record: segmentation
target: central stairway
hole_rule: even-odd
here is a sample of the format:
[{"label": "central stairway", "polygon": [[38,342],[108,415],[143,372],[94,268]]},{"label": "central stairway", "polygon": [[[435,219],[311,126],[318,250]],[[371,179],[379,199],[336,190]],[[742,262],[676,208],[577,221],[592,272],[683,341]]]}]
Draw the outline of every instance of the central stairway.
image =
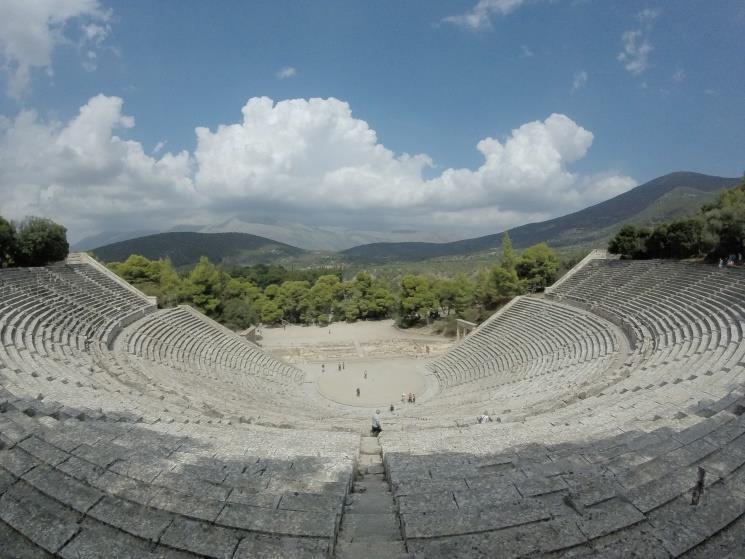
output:
[{"label": "central stairway", "polygon": [[389,485],[385,478],[385,472],[382,460],[382,452],[378,438],[364,435],[361,440],[357,474],[352,491],[348,496],[345,504],[338,537],[335,556],[339,559],[402,559],[410,557],[405,548],[400,529],[400,522]]}]

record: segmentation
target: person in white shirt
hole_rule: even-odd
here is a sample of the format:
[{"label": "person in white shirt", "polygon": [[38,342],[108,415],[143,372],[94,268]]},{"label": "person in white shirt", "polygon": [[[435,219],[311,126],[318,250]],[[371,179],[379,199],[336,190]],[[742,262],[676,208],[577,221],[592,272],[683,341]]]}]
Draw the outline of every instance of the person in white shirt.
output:
[{"label": "person in white shirt", "polygon": [[486,410],[482,415],[477,418],[479,424],[487,423],[492,421],[490,417],[487,413]]}]

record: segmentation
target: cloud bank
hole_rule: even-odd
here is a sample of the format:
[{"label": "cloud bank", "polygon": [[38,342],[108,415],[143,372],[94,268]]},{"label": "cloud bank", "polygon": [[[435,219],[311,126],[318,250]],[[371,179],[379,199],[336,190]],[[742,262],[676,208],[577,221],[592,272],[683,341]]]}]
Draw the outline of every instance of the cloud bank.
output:
[{"label": "cloud bank", "polygon": [[295,99],[276,102],[266,97],[250,98],[242,109],[242,120],[213,129],[197,127],[195,152],[165,153],[162,145],[148,155],[139,142],[121,137],[134,132],[135,118],[124,114],[122,98],[97,95],[80,108],[79,113],[68,122],[45,121],[32,111],[22,111],[13,118],[0,118],[0,214],[17,219],[28,214],[47,215],[68,225],[74,238],[104,230],[161,229],[184,223],[213,223],[241,212],[294,215],[311,222],[320,215],[326,224],[354,220],[397,226],[451,227],[462,231],[489,233],[530,221],[544,219],[572,211],[628,190],[636,184],[631,178],[610,172],[589,176],[571,172],[571,164],[585,157],[593,141],[593,134],[564,115],[556,114],[517,127],[504,139],[484,138],[475,146],[484,159],[478,169],[450,168],[427,180],[424,171],[434,163],[426,154],[396,154],[384,146],[368,123],[354,116],[348,103],[335,99]]},{"label": "cloud bank", "polygon": [[[27,90],[33,69],[45,69],[50,75],[52,52],[57,45],[75,43],[84,55],[84,68],[93,71],[96,66],[96,49],[107,36],[110,30],[108,23],[111,17],[110,13],[102,8],[97,0],[1,0],[0,5],[0,68],[8,74],[8,95],[19,100]],[[71,39],[70,27],[77,23],[77,41]]]}]

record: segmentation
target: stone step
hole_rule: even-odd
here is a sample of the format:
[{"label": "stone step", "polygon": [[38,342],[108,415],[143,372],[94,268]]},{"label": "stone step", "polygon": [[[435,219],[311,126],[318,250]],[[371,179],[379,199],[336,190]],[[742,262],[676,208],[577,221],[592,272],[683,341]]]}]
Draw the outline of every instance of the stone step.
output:
[{"label": "stone step", "polygon": [[394,513],[377,513],[369,514],[351,513],[345,512],[342,518],[341,528],[339,534],[339,542],[354,542],[367,540],[382,541],[401,541],[401,535],[398,518]]},{"label": "stone step", "polygon": [[407,559],[412,556],[407,553],[403,541],[366,541],[350,542],[340,541],[337,545],[335,551],[335,557],[339,559]]},{"label": "stone step", "polygon": [[377,438],[373,437],[361,437],[360,450],[360,455],[379,455],[381,452],[381,448]]},{"label": "stone step", "polygon": [[378,454],[365,454],[360,456],[358,462],[359,466],[366,466],[376,464],[382,464],[382,457]]},{"label": "stone step", "polygon": [[353,493],[379,493],[391,495],[390,488],[387,482],[380,476],[374,476],[368,475],[363,479],[354,482],[353,489]]},{"label": "stone step", "polygon": [[368,465],[365,469],[365,473],[368,474],[383,474],[385,473],[385,469],[382,463],[380,464],[374,464]]},{"label": "stone step", "polygon": [[360,494],[351,494],[347,499],[347,504],[345,512],[360,514],[365,514],[386,513],[390,514],[396,512],[391,493],[362,493]]}]

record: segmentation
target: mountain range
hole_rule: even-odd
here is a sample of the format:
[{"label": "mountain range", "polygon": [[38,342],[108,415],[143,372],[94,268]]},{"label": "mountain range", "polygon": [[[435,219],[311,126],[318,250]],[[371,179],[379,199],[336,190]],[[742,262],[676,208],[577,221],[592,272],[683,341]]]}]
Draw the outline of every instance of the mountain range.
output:
[{"label": "mountain range", "polygon": [[[295,260],[308,265],[333,262],[370,263],[416,261],[440,257],[468,255],[497,249],[501,246],[502,232],[475,238],[446,242],[421,242],[428,234],[415,231],[397,231],[386,233],[367,231],[354,232],[340,227],[319,227],[296,224],[272,225],[253,223],[236,218],[195,232],[170,232],[137,237],[94,248],[91,252],[104,261],[122,260],[131,254],[140,254],[149,258],[170,258],[176,267],[191,265],[204,255],[217,262],[240,265]],[[523,225],[509,230],[514,246],[520,249],[541,242],[546,242],[555,248],[603,246],[623,224],[648,225],[685,217],[694,213],[705,203],[712,201],[721,190],[736,186],[742,179],[720,177],[688,172],[676,172],[655,179],[608,200],[573,213],[542,222]],[[370,238],[397,239],[405,242],[369,242],[343,249],[351,243]],[[313,247],[324,247],[326,252],[307,250]],[[248,234],[246,229],[266,235]]]}]

